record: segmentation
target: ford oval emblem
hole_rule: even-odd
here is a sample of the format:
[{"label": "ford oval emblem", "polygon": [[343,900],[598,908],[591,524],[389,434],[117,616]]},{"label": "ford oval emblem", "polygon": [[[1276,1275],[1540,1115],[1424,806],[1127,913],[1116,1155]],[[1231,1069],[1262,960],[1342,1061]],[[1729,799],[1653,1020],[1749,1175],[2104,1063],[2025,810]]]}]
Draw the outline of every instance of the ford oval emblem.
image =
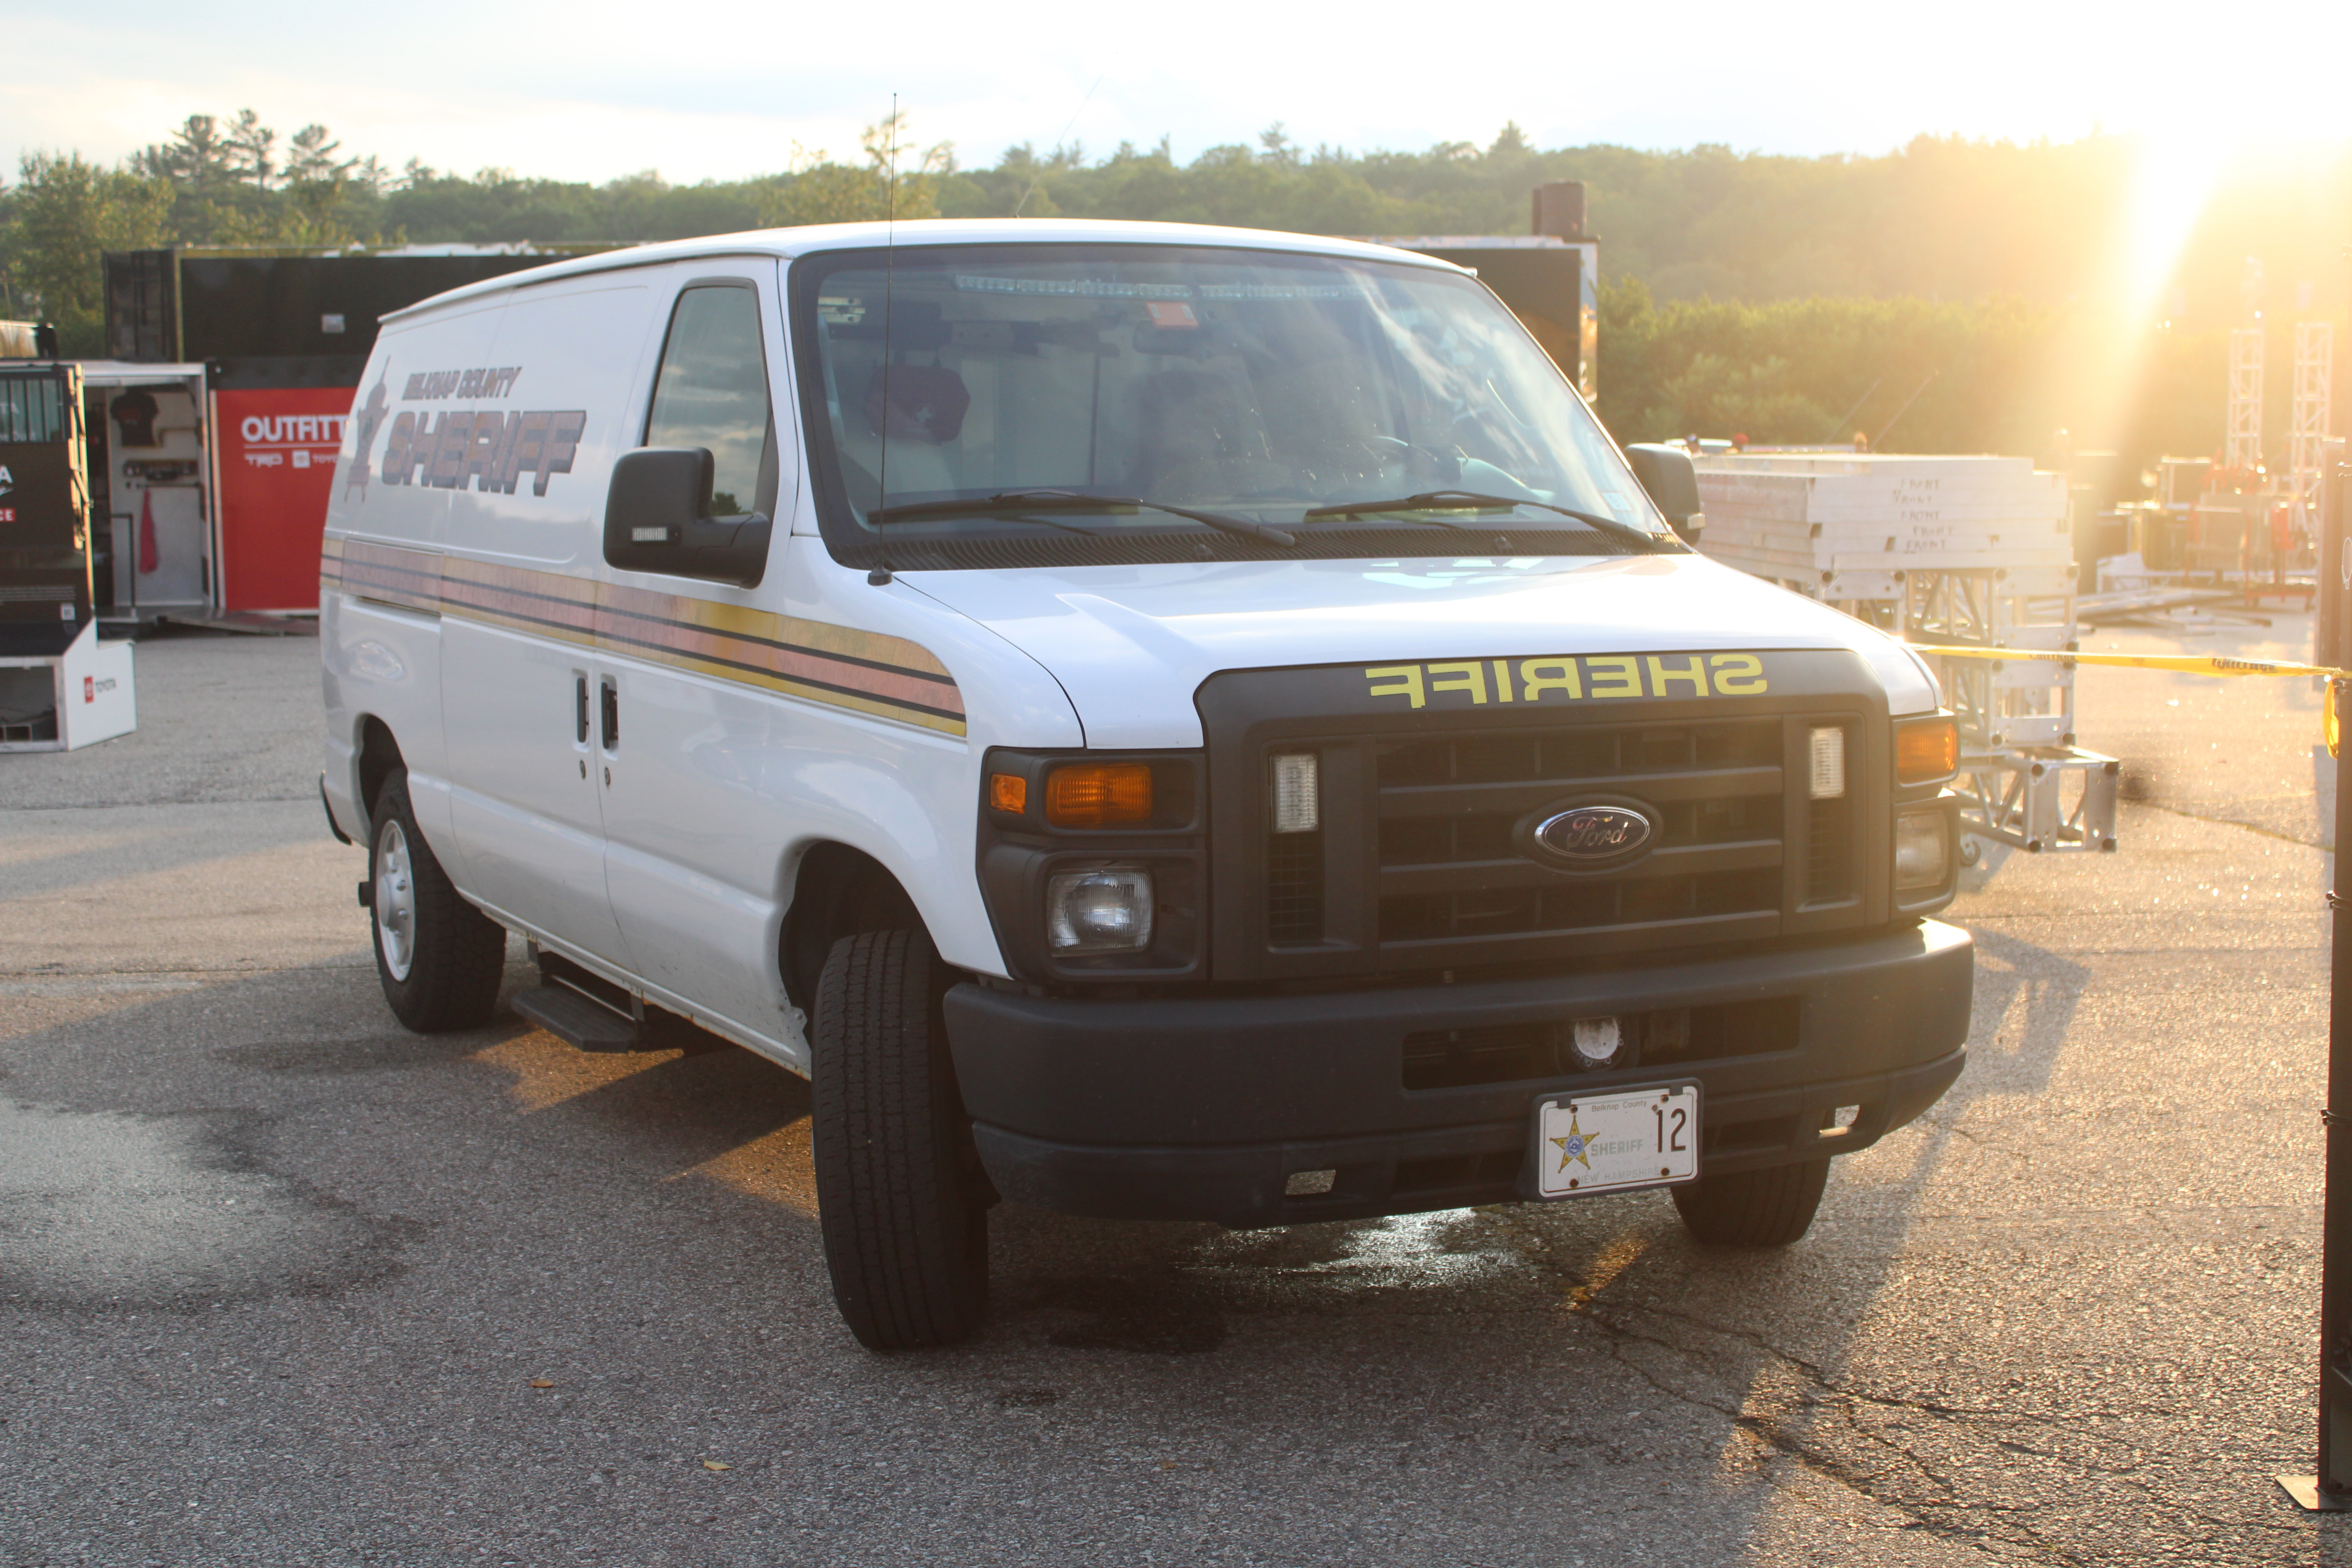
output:
[{"label": "ford oval emblem", "polygon": [[1545,849],[1564,859],[1582,865],[1593,865],[1629,858],[1648,845],[1655,831],[1655,824],[1647,815],[1632,807],[1611,805],[1588,805],[1561,811],[1540,822],[1534,830],[1535,840]]}]

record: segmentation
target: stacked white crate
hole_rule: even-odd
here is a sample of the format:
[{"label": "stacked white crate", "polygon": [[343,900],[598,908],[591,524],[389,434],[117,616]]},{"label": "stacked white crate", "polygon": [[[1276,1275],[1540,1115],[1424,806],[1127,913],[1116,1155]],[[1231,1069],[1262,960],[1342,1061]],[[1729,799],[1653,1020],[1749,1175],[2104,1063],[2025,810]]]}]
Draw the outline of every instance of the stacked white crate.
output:
[{"label": "stacked white crate", "polygon": [[[1706,522],[1700,548],[1711,557],[1838,606],[1918,642],[2063,651],[2074,647],[2075,576],[2065,475],[2036,471],[2029,459],[1999,457],[1794,453],[1709,456],[1696,465]],[[1960,719],[1964,751],[1993,769],[2092,768],[2111,779],[2107,760],[2075,752],[2073,667],[2050,660],[1937,659],[1948,700]],[[1988,800],[1989,826],[1999,827],[2004,814]]]},{"label": "stacked white crate", "polygon": [[2065,592],[2057,580],[2073,565],[2065,475],[2035,471],[2028,458],[1858,454],[1758,454],[1710,457],[1697,466],[1706,524],[1700,547],[1710,556],[1822,598],[1842,601],[1904,600],[1902,575],[1915,570],[2033,573],[2038,591]]}]

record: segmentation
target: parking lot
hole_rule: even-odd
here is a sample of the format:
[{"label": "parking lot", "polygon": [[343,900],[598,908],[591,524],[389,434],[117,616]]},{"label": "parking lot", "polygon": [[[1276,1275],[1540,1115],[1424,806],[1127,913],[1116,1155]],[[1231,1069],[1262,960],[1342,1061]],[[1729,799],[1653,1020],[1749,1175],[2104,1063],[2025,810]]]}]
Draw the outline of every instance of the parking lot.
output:
[{"label": "parking lot", "polygon": [[[2332,778],[2309,682],[2084,671],[2082,740],[2127,762],[2119,854],[1991,858],[1950,912],[1979,943],[1976,1021],[1967,1074],[1924,1120],[1838,1165],[1814,1232],[1769,1257],[1698,1247],[1658,1194],[1248,1233],[997,1211],[993,1322],[971,1346],[885,1359],[860,1350],[835,1315],[816,1236],[803,1083],[741,1050],[584,1056],[519,1021],[434,1039],[403,1034],[380,998],[354,888],[364,857],[328,837],[316,793],[316,642],[179,634],[139,647],[140,732],[73,755],[0,757],[0,1563],[2300,1563],[2352,1561],[2352,1526],[2298,1516],[2269,1478],[2311,1468]],[[2307,657],[2308,621],[2283,614],[2270,629],[2085,635],[2085,648]]]}]

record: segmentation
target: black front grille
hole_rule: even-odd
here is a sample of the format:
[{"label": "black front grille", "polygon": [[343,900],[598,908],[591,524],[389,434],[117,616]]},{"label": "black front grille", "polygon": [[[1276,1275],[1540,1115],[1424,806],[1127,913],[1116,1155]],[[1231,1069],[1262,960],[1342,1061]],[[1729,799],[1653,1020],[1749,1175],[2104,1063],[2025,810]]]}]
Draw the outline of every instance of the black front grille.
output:
[{"label": "black front grille", "polygon": [[1778,767],[1780,762],[1780,721],[1764,719],[1699,724],[1582,726],[1447,736],[1401,742],[1382,751],[1378,777],[1383,789],[1469,784],[1546,783],[1564,779],[1593,779],[1672,768]]},{"label": "black front grille", "polygon": [[1583,887],[1475,889],[1460,892],[1384,897],[1381,902],[1380,931],[1383,942],[1421,942],[1468,937],[1577,931],[1598,928],[1706,918],[1774,909],[1781,886],[1777,868],[1643,879]]},{"label": "black front grille", "polygon": [[[1396,668],[1229,671],[1205,682],[1199,695],[1210,751],[1214,877],[1213,973],[1219,979],[1303,979],[1566,964],[1832,932],[1887,919],[1892,785],[1888,720],[1861,661],[1833,650],[1772,654],[1769,692],[1530,705],[1440,697],[1433,685],[1418,705],[1401,700]],[[1554,812],[1586,805],[1631,807],[1652,822],[1651,837],[1620,862],[1571,863],[1546,850],[1535,835]],[[1319,759],[1318,831],[1274,834],[1269,759],[1302,751]],[[1840,798],[1812,802],[1811,731],[1828,725],[1844,731],[1845,779]]]},{"label": "black front grille", "polygon": [[1851,896],[1852,838],[1849,799],[1843,797],[1811,800],[1808,814],[1806,875],[1806,902],[1812,903],[1831,902]]},{"label": "black front grille", "polygon": [[1267,848],[1266,934],[1269,943],[1277,947],[1310,944],[1320,941],[1324,931],[1324,847],[1320,832],[1270,835]]},{"label": "black front grille", "polygon": [[[1389,944],[1570,932],[1776,911],[1780,905],[1784,826],[1783,722],[1775,717],[1701,723],[1598,725],[1417,739],[1381,748],[1378,759],[1379,939]],[[1580,796],[1612,795],[1641,802],[1658,825],[1650,852],[1622,875],[1569,878],[1530,858],[1517,842],[1531,815]]]}]

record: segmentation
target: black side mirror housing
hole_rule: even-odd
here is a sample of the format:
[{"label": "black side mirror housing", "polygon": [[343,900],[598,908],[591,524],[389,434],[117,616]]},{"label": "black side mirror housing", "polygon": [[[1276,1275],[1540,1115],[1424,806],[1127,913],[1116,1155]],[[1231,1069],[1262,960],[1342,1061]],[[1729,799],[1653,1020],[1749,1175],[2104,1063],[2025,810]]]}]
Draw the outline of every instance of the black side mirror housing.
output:
[{"label": "black side mirror housing", "polygon": [[609,486],[604,538],[604,555],[609,564],[623,569],[755,586],[763,577],[772,531],[772,520],[759,515],[714,521],[709,514],[713,490],[714,458],[708,448],[647,447],[625,453],[614,464]]},{"label": "black side mirror housing", "polygon": [[1705,519],[1694,466],[1686,449],[1665,444],[1633,444],[1624,449],[1635,478],[1680,538],[1696,546],[1704,529]]}]

